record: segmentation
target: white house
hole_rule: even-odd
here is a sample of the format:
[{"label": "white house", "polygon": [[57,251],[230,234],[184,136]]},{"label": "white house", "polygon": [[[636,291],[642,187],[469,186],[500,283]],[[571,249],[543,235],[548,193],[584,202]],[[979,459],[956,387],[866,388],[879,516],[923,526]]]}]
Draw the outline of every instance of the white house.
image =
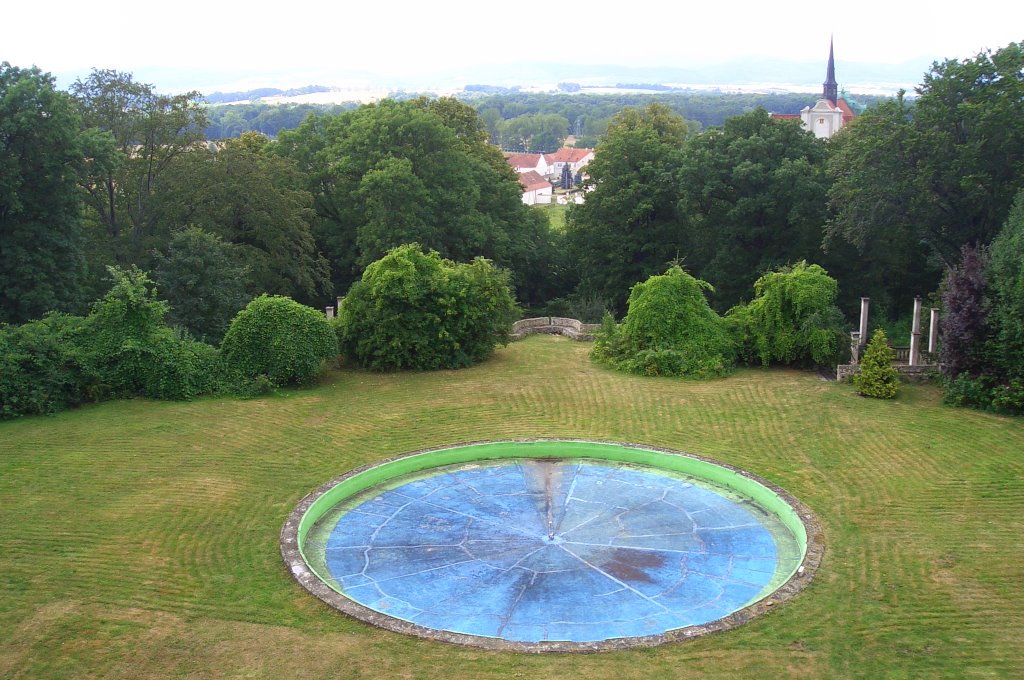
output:
[{"label": "white house", "polygon": [[543,155],[547,165],[547,173],[542,173],[549,177],[558,180],[561,176],[563,166],[568,164],[573,177],[594,158],[594,149],[579,149],[567,147],[562,147],[555,152]]},{"label": "white house", "polygon": [[505,153],[506,162],[518,173],[522,173],[533,171],[542,176],[549,175],[549,169],[544,155],[537,153]]},{"label": "white house", "polygon": [[522,199],[524,204],[529,205],[546,204],[550,204],[552,199],[552,184],[535,171],[531,170],[519,174],[519,181],[523,189]]}]

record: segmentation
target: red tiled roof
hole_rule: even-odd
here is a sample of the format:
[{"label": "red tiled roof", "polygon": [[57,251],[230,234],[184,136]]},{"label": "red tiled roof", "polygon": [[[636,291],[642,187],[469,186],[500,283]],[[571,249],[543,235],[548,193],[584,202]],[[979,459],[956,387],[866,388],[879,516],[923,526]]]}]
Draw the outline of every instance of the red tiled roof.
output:
[{"label": "red tiled roof", "polygon": [[562,162],[577,163],[594,151],[591,149],[579,149],[567,147],[562,147],[553,153],[545,154],[545,158],[549,164],[557,162]]},{"label": "red tiled roof", "polygon": [[520,168],[536,168],[541,158],[541,154],[520,153],[512,153],[506,155],[506,160],[510,166],[515,169]]},{"label": "red tiled roof", "polygon": [[519,174],[519,181],[525,192],[552,187],[551,183],[546,180],[535,171],[530,170]]},{"label": "red tiled roof", "polygon": [[855,116],[855,114],[844,99],[840,98],[837,103],[839,108],[843,111],[842,119],[844,125],[852,121]]}]

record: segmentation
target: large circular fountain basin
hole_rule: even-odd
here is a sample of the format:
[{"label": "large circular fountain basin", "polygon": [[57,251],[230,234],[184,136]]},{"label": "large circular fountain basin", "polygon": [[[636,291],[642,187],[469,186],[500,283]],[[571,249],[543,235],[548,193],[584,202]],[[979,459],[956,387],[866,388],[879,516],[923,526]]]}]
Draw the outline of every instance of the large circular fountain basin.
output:
[{"label": "large circular fountain basin", "polygon": [[595,442],[543,440],[473,444],[419,452],[341,476],[302,501],[282,531],[282,551],[293,573],[309,591],[343,611],[389,629],[466,644],[537,651],[605,649],[691,637],[739,623],[799,590],[821,556],[816,526],[794,498],[749,474],[692,456],[640,446]]}]

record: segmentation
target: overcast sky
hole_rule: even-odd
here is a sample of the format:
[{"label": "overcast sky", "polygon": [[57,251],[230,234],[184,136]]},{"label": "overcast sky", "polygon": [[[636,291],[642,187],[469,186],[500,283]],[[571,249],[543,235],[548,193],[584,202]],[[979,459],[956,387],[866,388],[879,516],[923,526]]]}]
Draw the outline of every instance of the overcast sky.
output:
[{"label": "overcast sky", "polygon": [[[5,7],[0,59],[57,73],[85,72],[92,67],[175,74],[178,81],[213,70],[257,77],[262,73],[295,73],[295,85],[311,83],[302,74],[356,72],[393,76],[420,76],[476,64],[507,64],[526,61],[690,67],[742,58],[825,59],[830,34],[834,34],[837,60],[894,63],[917,59],[966,58],[985,48],[997,48],[1024,38],[1024,1],[1010,0],[996,4],[940,1],[921,3],[895,0],[707,2],[696,8],[691,2],[572,0],[565,2],[494,2],[487,0],[439,0],[408,3],[391,0],[278,1],[266,8],[259,3],[177,0],[161,3],[136,0],[101,0],[97,2],[28,3],[15,0]],[[836,16],[819,18],[829,6],[836,8]],[[558,7],[579,11],[555,13]]]}]

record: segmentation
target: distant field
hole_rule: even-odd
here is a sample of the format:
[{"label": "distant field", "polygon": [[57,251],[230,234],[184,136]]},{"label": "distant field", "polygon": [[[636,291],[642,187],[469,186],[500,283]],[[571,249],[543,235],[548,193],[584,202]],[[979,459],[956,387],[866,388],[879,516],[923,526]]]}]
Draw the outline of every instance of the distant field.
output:
[{"label": "distant field", "polygon": [[565,228],[565,217],[569,207],[568,205],[560,205],[553,203],[552,204],[535,206],[535,209],[543,211],[548,215],[552,229],[558,232],[564,232]]},{"label": "distant field", "polygon": [[[381,375],[348,370],[331,372],[317,388],[248,401],[215,399],[189,403],[133,401],[102,404],[55,416],[0,423],[0,678],[208,678],[661,678],[1024,677],[1024,421],[942,406],[933,386],[906,387],[893,403],[862,399],[847,386],[823,382],[811,373],[750,369],[713,382],[646,379],[606,371],[587,360],[588,345],[550,336],[535,336],[500,351],[487,364],[464,371]],[[277,536],[298,499],[345,470],[409,450],[455,442],[518,437],[570,437],[637,442],[699,453],[749,470],[789,490],[817,513],[828,545],[815,582],[794,600],[736,630],[652,649],[589,655],[531,656],[455,647],[377,630],[325,607],[294,583],[280,561]]]}]

